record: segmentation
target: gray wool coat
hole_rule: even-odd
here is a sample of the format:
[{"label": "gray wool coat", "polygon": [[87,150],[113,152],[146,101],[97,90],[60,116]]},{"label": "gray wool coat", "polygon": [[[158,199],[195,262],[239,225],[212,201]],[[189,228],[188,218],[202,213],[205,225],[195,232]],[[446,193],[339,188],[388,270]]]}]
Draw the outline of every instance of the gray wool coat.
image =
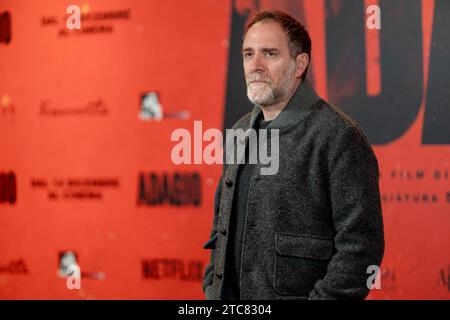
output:
[{"label": "gray wool coat", "polygon": [[[267,129],[279,129],[279,171],[273,175],[261,175],[260,168],[261,164],[257,164],[250,181],[242,248],[240,279],[240,299],[364,299],[369,292],[367,281],[371,273],[367,270],[370,265],[380,266],[384,252],[384,236],[379,186],[379,172],[377,159],[366,137],[354,120],[337,108],[329,104],[317,96],[309,82],[305,80],[300,85],[286,107],[270,124]],[[223,172],[216,190],[212,231],[204,248],[211,251],[211,257],[204,274],[203,289],[207,299],[222,299],[224,272],[226,261],[227,238],[238,164],[224,164]],[[233,127],[245,129],[253,127],[261,109],[256,105],[252,112],[242,117]]]}]

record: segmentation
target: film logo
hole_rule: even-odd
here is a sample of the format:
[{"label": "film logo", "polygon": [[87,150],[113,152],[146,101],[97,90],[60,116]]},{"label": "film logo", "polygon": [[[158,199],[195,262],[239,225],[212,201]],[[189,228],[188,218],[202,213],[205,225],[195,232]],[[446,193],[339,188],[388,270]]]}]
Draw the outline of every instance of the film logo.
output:
[{"label": "film logo", "polygon": [[6,11],[2,13],[0,13],[0,44],[2,43],[9,44],[11,40],[11,17],[10,12]]}]

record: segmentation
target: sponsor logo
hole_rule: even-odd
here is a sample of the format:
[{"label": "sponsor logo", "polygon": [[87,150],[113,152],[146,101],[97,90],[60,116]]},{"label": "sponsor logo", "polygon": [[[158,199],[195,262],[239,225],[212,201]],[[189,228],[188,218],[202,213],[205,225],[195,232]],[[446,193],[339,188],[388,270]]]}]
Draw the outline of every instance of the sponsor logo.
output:
[{"label": "sponsor logo", "polygon": [[160,121],[164,118],[168,118],[181,119],[186,120],[190,118],[190,112],[185,110],[186,111],[173,112],[169,113],[163,111],[163,108],[159,100],[158,94],[155,92],[149,92],[142,95],[141,98],[140,109],[138,114],[138,118],[143,121]]},{"label": "sponsor logo", "polygon": [[171,173],[161,173],[151,172],[147,174],[143,173],[139,174],[138,181],[138,205],[153,206],[168,204],[174,206],[201,206],[201,177],[199,173],[183,173],[179,172]]},{"label": "sponsor logo", "polygon": [[86,4],[80,7],[75,5],[68,6],[65,12],[61,16],[55,15],[46,15],[41,17],[41,27],[46,28],[57,27],[57,34],[59,37],[80,36],[85,36],[93,34],[112,34],[120,21],[130,20],[131,14],[131,10],[127,8],[123,9],[99,11],[92,10],[89,5]]},{"label": "sponsor logo", "polygon": [[146,259],[142,260],[142,278],[149,280],[164,280],[173,279],[183,281],[201,282],[203,277],[204,262],[197,260],[187,260],[171,258],[155,258],[151,259]]},{"label": "sponsor logo", "polygon": [[76,117],[85,116],[106,116],[108,113],[108,109],[104,101],[100,99],[92,101],[90,101],[84,104],[68,106],[64,106],[56,104],[51,100],[46,100],[42,101],[40,105],[39,114],[43,116],[61,117],[68,116]]},{"label": "sponsor logo", "polygon": [[45,178],[31,178],[31,188],[38,190],[46,190],[48,199],[54,201],[98,201],[103,200],[105,189],[117,189],[119,186],[119,179],[115,177],[108,178],[92,177],[70,177],[64,178],[56,177],[52,179],[51,183]]},{"label": "sponsor logo", "polygon": [[79,289],[80,285],[80,278],[86,278],[98,280],[104,280],[106,276],[103,272],[88,272],[82,271],[79,263],[78,254],[72,250],[68,250],[59,252],[58,257],[58,268],[57,272],[58,276],[62,278],[69,278],[71,282],[69,286],[69,281],[67,281],[67,285],[70,290],[75,288]]},{"label": "sponsor logo", "polygon": [[5,273],[10,274],[21,275],[25,275],[29,273],[28,268],[26,265],[25,260],[21,258],[14,260],[12,260],[5,264],[0,264],[0,274]]}]

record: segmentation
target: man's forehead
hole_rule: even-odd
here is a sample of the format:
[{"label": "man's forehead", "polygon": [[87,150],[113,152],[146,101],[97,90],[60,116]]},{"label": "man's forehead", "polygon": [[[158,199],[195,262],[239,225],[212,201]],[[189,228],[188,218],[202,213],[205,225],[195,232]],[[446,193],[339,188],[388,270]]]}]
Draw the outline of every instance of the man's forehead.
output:
[{"label": "man's forehead", "polygon": [[243,44],[243,49],[250,48],[256,49],[259,48],[281,48],[288,45],[287,37],[283,29],[277,22],[273,21],[262,21],[257,23],[250,28],[245,36]]}]

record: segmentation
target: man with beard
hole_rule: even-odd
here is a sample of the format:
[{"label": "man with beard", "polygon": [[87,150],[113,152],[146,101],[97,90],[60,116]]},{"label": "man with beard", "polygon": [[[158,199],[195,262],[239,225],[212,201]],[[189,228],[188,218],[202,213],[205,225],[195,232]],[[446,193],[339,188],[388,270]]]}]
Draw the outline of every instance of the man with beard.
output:
[{"label": "man with beard", "polygon": [[[233,129],[256,129],[279,130],[279,170],[273,175],[261,175],[261,163],[225,164],[216,192],[213,224],[210,239],[203,248],[211,250],[211,260],[204,273],[203,288],[207,299],[364,299],[370,291],[369,270],[380,265],[384,252],[384,234],[378,180],[379,176],[377,159],[365,135],[353,119],[317,96],[306,77],[311,54],[311,41],[305,27],[288,15],[278,11],[264,11],[256,14],[247,25],[244,36],[242,51],[248,98],[255,105],[253,111],[243,117],[234,125]],[[235,144],[244,143],[248,154],[252,148],[250,139],[238,140]]]}]

